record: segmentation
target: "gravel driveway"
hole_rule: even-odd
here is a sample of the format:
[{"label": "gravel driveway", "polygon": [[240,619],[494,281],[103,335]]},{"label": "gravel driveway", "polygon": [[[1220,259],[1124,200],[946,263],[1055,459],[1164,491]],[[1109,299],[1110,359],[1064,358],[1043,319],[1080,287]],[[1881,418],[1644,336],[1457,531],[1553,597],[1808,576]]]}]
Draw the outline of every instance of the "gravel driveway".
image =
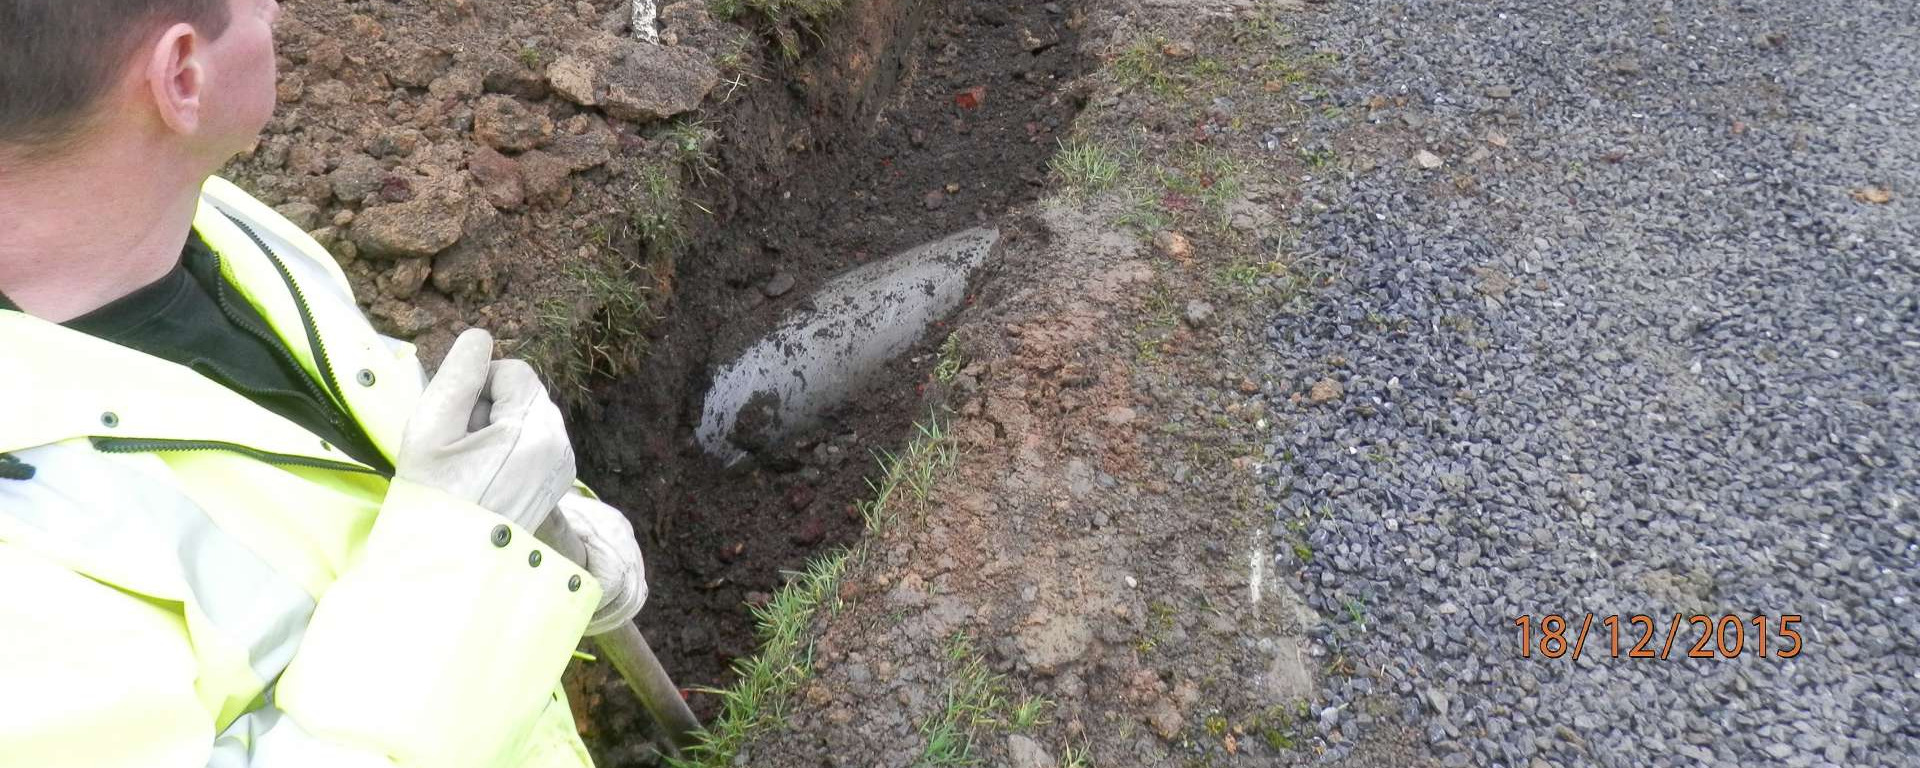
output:
[{"label": "gravel driveway", "polygon": [[[1309,311],[1274,318],[1269,371],[1303,393],[1324,378],[1344,384],[1344,396],[1320,406],[1304,400],[1273,445],[1273,499],[1282,570],[1302,574],[1301,591],[1327,621],[1319,630],[1330,673],[1320,730],[1340,733],[1329,760],[1384,717],[1413,722],[1445,765],[1920,765],[1920,530],[1920,11],[1912,0],[1762,2],[1341,0],[1313,24],[1322,49],[1339,53],[1345,83],[1330,95],[1352,119],[1373,121],[1392,147],[1384,164],[1353,179],[1309,183],[1308,196],[1330,208],[1300,218],[1301,246],[1335,276]],[[1668,658],[1625,658],[1643,628],[1623,623],[1619,659],[1600,620],[1650,614],[1659,652],[1676,614],[1744,619],[1738,659],[1687,657],[1701,628],[1684,621]],[[1521,658],[1519,616],[1548,614],[1596,618],[1580,660],[1543,658],[1536,624],[1532,658]],[[1801,653],[1783,660],[1779,615],[1800,614]],[[1766,658],[1756,657],[1753,616],[1769,616]],[[1428,149],[1445,165],[1423,170],[1413,157]]]}]

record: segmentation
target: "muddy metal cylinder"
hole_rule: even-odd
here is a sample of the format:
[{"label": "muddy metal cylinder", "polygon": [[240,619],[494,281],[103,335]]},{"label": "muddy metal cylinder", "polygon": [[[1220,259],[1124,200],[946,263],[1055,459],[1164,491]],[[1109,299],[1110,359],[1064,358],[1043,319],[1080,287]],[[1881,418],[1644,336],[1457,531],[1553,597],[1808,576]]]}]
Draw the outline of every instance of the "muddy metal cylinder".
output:
[{"label": "muddy metal cylinder", "polygon": [[911,348],[934,322],[949,314],[964,298],[970,277],[985,261],[999,239],[999,231],[979,227],[837,275],[732,362],[719,369],[708,392],[696,438],[704,450],[730,464],[747,457],[752,447],[767,445],[816,424],[823,414],[854,396],[894,358]]}]

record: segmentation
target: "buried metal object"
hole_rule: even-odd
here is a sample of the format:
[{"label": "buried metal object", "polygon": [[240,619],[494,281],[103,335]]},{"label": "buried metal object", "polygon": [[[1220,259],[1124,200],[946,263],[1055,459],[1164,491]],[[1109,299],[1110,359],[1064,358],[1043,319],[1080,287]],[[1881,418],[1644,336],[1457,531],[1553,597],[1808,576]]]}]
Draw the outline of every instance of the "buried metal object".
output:
[{"label": "buried metal object", "polygon": [[824,413],[854,397],[887,363],[917,343],[928,327],[954,309],[965,296],[968,280],[999,242],[998,230],[978,227],[843,273],[812,294],[802,308],[787,315],[776,329],[750,346],[740,357],[720,369],[708,391],[696,437],[703,449],[730,465],[792,433],[815,425]]}]

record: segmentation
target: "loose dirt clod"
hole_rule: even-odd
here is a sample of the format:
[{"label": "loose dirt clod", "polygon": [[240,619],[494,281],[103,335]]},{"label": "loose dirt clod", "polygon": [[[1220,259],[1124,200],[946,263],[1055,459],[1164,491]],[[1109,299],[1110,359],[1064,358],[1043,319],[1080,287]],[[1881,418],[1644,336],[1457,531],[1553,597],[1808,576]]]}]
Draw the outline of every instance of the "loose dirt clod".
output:
[{"label": "loose dirt clod", "polygon": [[1339,381],[1331,379],[1324,379],[1317,382],[1310,388],[1308,398],[1309,402],[1314,405],[1323,405],[1341,399],[1344,394],[1344,387]]},{"label": "loose dirt clod", "polygon": [[1192,263],[1193,258],[1192,247],[1187,237],[1181,233],[1169,231],[1161,231],[1154,236],[1154,245],[1159,254],[1182,264]]}]

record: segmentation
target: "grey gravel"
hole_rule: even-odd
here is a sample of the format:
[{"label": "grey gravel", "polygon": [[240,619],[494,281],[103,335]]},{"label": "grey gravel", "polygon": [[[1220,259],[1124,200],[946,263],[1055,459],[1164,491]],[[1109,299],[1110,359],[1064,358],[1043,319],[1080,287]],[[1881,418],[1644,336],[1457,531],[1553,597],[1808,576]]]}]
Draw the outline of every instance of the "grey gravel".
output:
[{"label": "grey gravel", "polygon": [[[1321,653],[1350,660],[1356,677],[1324,676],[1320,706],[1392,714],[1444,765],[1920,765],[1920,529],[1920,13],[1912,1],[1546,0],[1529,3],[1348,0],[1311,21],[1314,46],[1337,55],[1328,121],[1367,122],[1379,161],[1353,178],[1310,180],[1294,221],[1309,268],[1332,277],[1324,292],[1275,316],[1268,377],[1298,386],[1331,378],[1344,382],[1343,399],[1278,411],[1271,485],[1280,566],[1326,622],[1313,632]],[[1751,636],[1738,659],[1685,658],[1698,629],[1684,630],[1668,660],[1611,658],[1607,634],[1597,622],[1580,659],[1520,658],[1517,616],[1581,615],[1659,616],[1662,639],[1674,614],[1802,614],[1800,656],[1755,658]],[[1423,172],[1403,159],[1422,149],[1480,160]],[[1324,758],[1338,760],[1366,726],[1343,718]],[[1872,184],[1893,192],[1887,205],[1854,200],[1852,191]],[[1405,108],[1367,109],[1370,96],[1407,96]]]}]

